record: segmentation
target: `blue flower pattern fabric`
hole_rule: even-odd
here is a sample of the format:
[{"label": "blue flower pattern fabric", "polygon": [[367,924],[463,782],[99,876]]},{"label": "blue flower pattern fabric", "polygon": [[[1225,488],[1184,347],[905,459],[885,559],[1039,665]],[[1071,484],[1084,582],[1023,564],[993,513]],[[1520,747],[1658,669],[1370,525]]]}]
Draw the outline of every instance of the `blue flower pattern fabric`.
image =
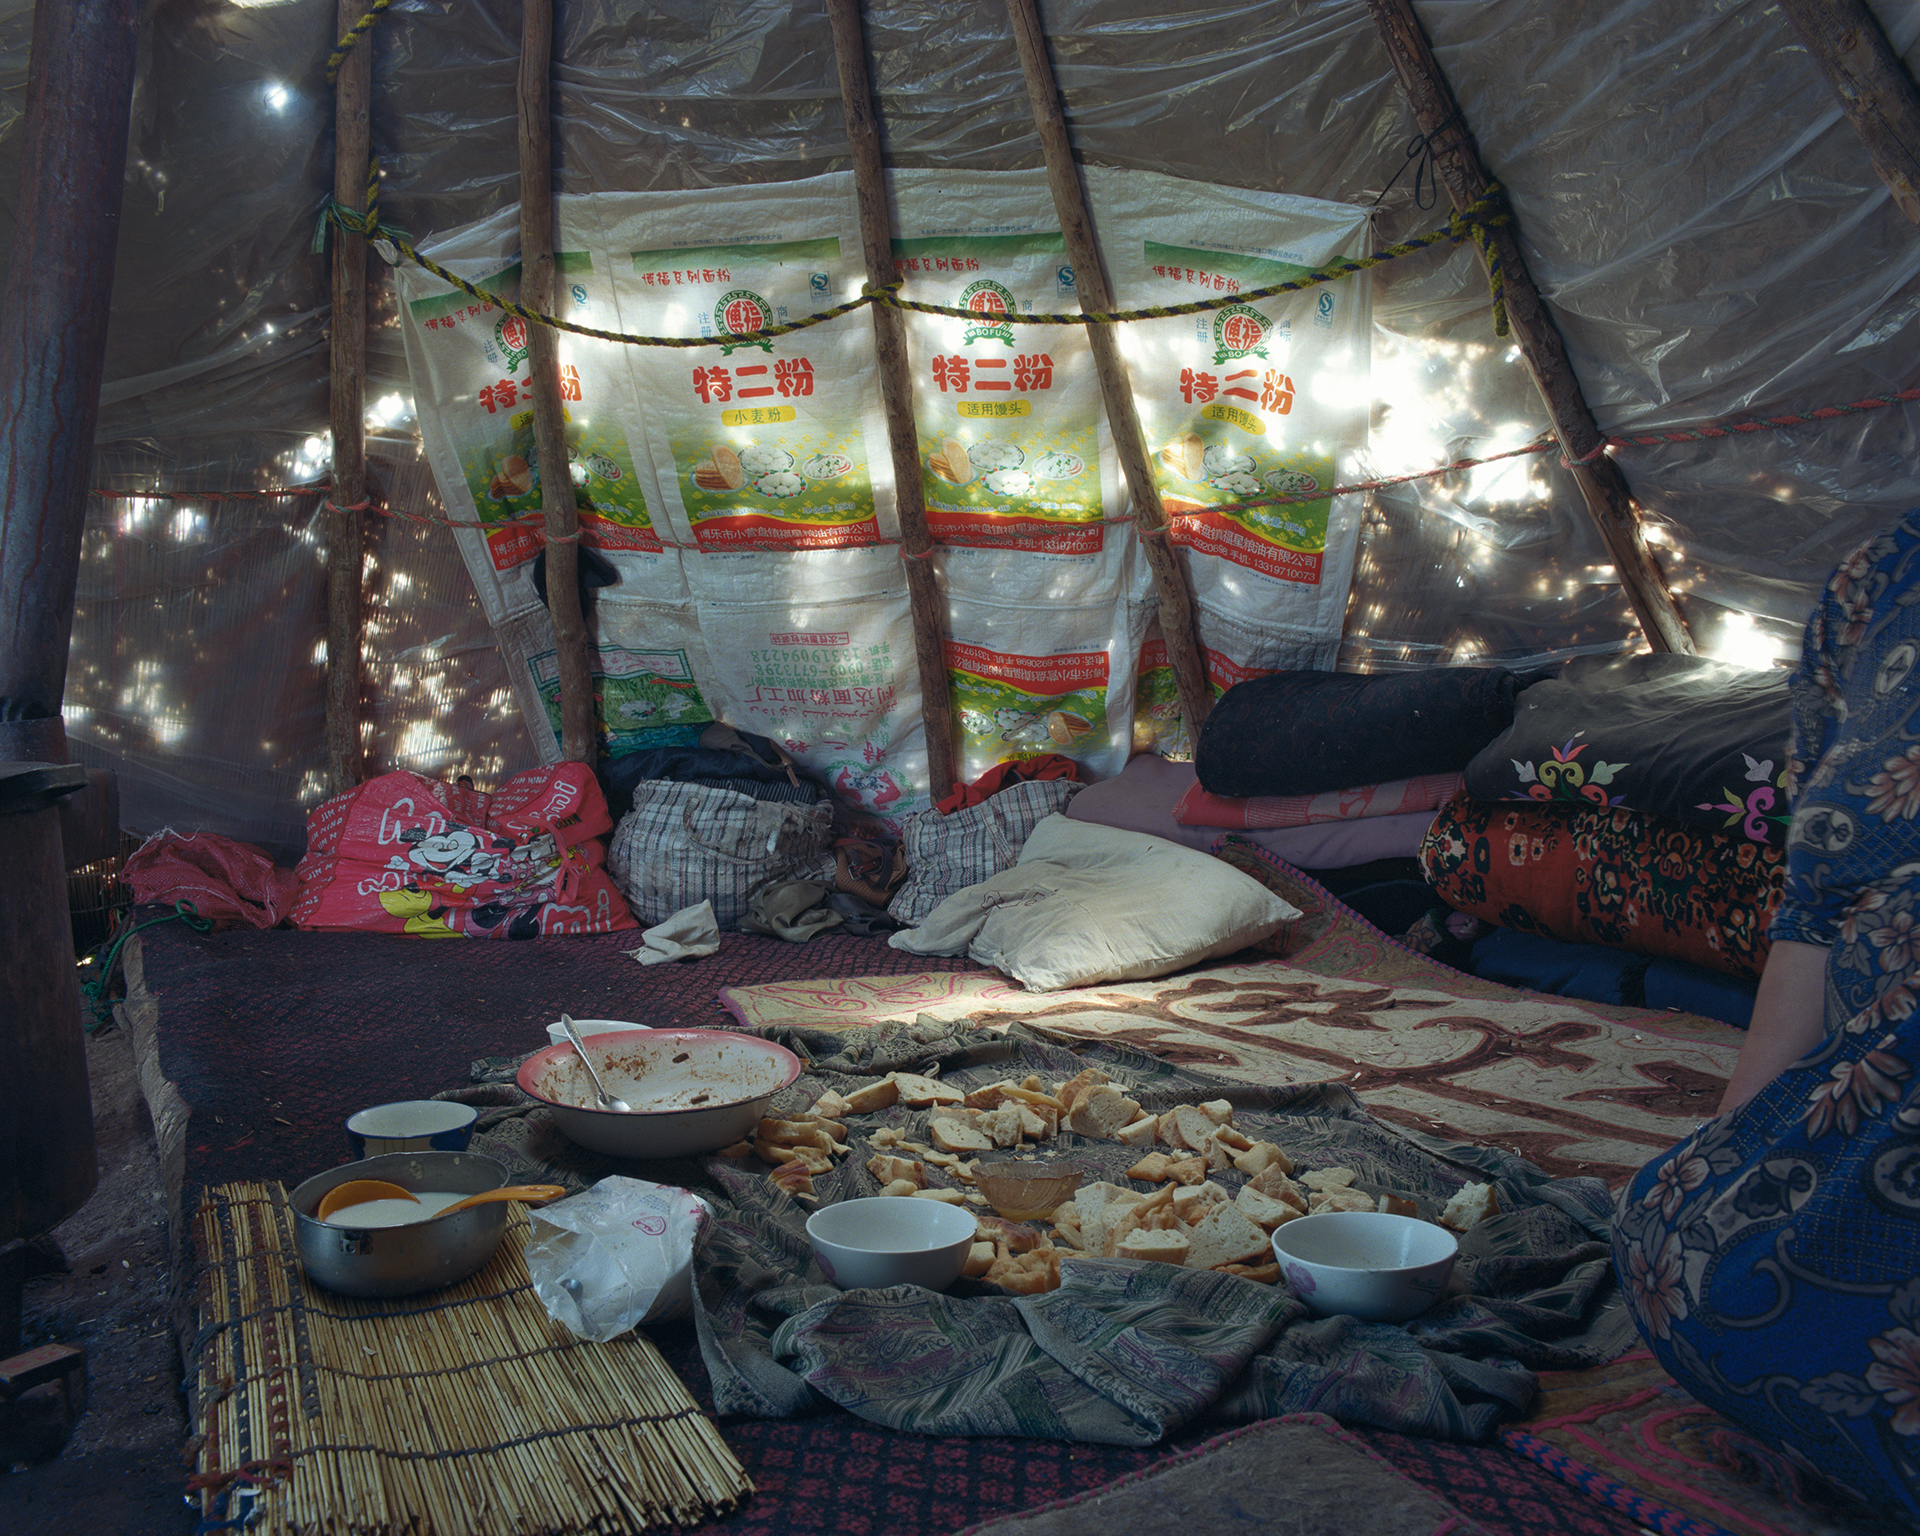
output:
[{"label": "blue flower pattern fabric", "polygon": [[1828,946],[1824,1040],[1741,1108],[1709,1123],[1641,1170],[1619,1198],[1613,1248],[1629,1303],[1650,1346],[1680,1383],[1700,1400],[1862,1498],[1920,1513],[1920,1028],[1920,598],[1920,512],[1856,549],[1837,569],[1807,626],[1801,664],[1794,677],[1787,888],[1771,937]]}]

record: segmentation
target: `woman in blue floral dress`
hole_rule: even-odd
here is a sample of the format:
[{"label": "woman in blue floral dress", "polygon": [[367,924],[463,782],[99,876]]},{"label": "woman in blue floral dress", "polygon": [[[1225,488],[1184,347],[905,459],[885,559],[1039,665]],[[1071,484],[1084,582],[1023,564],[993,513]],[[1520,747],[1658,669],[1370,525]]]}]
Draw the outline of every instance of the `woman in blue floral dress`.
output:
[{"label": "woman in blue floral dress", "polygon": [[1787,885],[1748,1037],[1717,1118],[1644,1167],[1620,1197],[1614,1241],[1617,1268],[1644,1336],[1668,1370],[1697,1399],[1861,1497],[1920,1518],[1920,669],[1920,511],[1844,560],[1810,619],[1795,679]]}]

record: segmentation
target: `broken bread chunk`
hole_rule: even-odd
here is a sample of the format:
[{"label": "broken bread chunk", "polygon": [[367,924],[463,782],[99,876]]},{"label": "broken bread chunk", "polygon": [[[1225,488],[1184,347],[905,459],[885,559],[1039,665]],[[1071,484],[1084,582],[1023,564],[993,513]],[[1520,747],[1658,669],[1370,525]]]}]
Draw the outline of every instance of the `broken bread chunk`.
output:
[{"label": "broken bread chunk", "polygon": [[1439,1217],[1440,1224],[1462,1233],[1500,1210],[1496,1193],[1490,1185],[1483,1183],[1469,1183],[1451,1197]]}]

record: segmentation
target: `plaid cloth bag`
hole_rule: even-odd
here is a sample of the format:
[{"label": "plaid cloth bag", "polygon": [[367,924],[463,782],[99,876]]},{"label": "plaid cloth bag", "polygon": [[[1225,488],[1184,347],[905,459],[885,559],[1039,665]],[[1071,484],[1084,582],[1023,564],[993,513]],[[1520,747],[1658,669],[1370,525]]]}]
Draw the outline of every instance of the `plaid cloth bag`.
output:
[{"label": "plaid cloth bag", "polygon": [[632,810],[618,823],[609,848],[608,869],[642,926],[650,926],[691,905],[710,899],[719,928],[736,931],[752,897],[766,886],[800,879],[833,886],[837,867],[831,844],[833,807],[826,799],[810,805],[753,799],[750,795],[700,784],[666,780],[643,780],[634,789]]},{"label": "plaid cloth bag", "polygon": [[936,808],[910,816],[903,825],[902,844],[908,876],[888,905],[890,915],[909,926],[916,926],[946,897],[1014,866],[1029,834],[1041,819],[1061,811],[1085,785],[1077,781],[1059,778],[1024,782],[998,791],[985,801],[945,815]]}]

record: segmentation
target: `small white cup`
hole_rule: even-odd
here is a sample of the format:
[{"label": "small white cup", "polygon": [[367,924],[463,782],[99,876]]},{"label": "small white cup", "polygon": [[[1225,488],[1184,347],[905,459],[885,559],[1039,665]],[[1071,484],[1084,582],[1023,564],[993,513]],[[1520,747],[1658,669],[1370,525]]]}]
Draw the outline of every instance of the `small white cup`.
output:
[{"label": "small white cup", "polygon": [[356,1160],[393,1152],[428,1150],[455,1152],[465,1150],[471,1138],[478,1111],[474,1106],[446,1100],[410,1100],[369,1107],[349,1116],[344,1126]]},{"label": "small white cup", "polygon": [[[596,1034],[616,1031],[646,1029],[651,1027],[638,1023],[601,1019],[573,1019],[574,1028],[583,1039]],[[547,1032],[551,1044],[563,1044],[567,1042],[566,1032],[558,1022],[547,1025]]]}]

